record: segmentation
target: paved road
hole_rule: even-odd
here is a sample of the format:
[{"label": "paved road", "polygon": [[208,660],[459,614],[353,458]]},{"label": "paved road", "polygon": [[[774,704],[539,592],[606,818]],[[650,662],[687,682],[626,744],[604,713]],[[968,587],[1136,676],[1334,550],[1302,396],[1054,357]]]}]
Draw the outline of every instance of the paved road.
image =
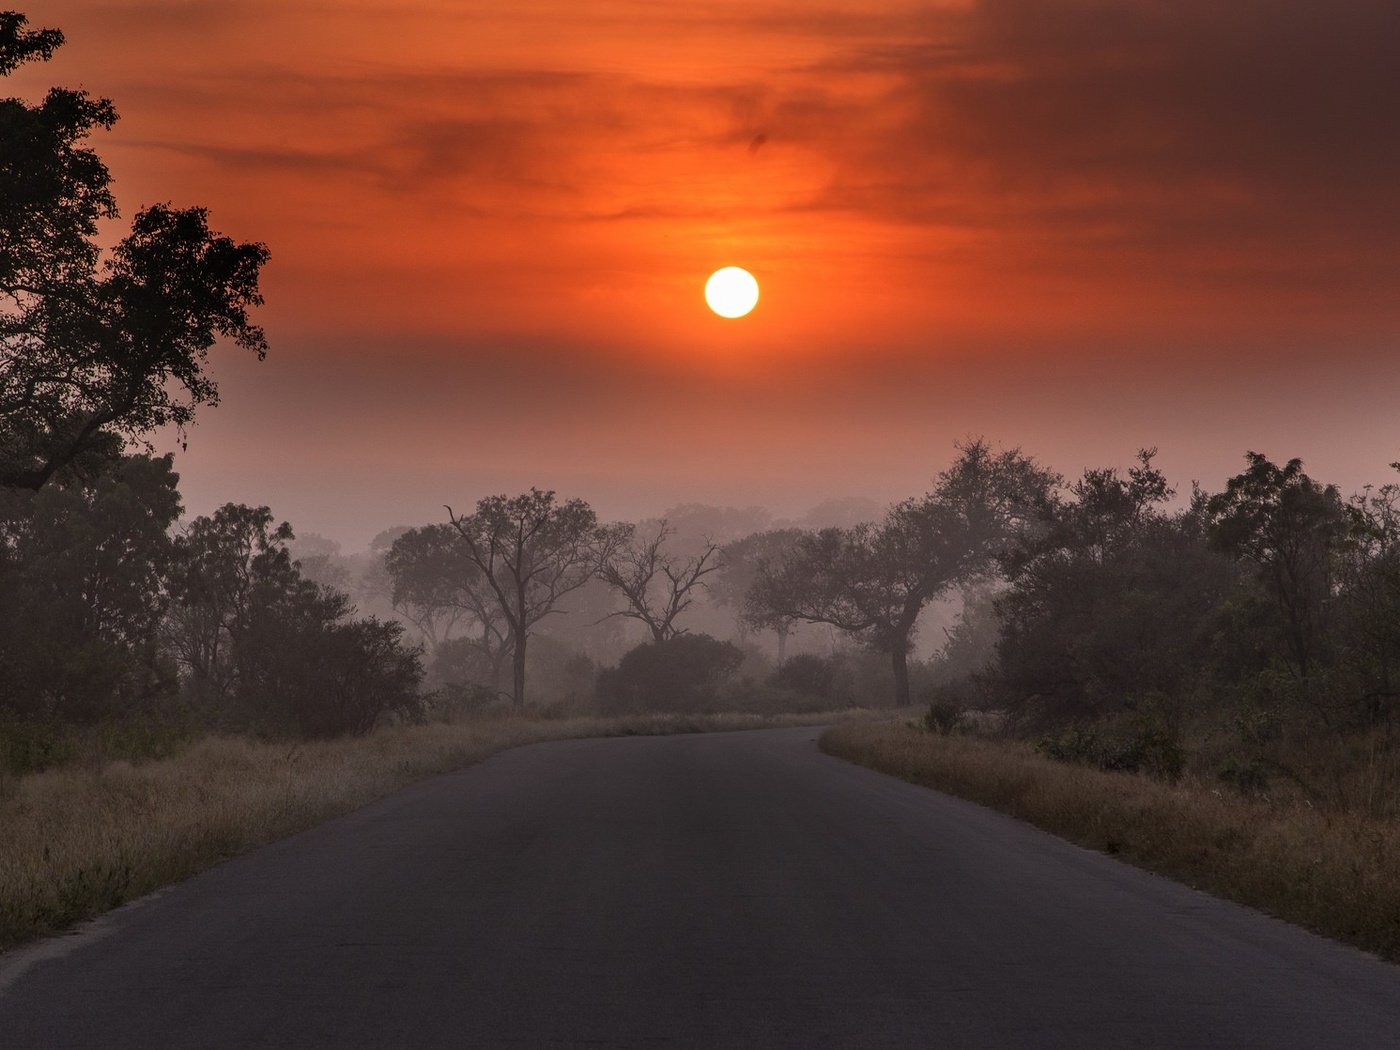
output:
[{"label": "paved road", "polygon": [[238,859],[119,912],[83,932],[0,958],[0,1047],[21,1048],[570,1046],[1296,1048],[1400,1046],[1400,969],[1061,842],[1015,821],[819,754],[810,729],[568,742],[523,748],[412,788],[351,815]]}]

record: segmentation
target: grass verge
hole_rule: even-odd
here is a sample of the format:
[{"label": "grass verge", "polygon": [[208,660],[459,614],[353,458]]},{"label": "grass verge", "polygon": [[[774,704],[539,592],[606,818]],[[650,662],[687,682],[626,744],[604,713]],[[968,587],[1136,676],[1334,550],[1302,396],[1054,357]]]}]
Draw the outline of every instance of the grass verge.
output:
[{"label": "grass verge", "polygon": [[516,719],[395,727],[360,738],[292,745],[263,743],[240,738],[206,738],[170,757],[135,765],[124,761],[63,767],[4,781],[0,795],[0,951],[60,929],[251,849],[350,811],[417,780],[468,765],[509,748],[542,741],[620,735],[654,735],[825,723],[851,715],[831,712],[815,715],[668,715],[550,720]]},{"label": "grass verge", "polygon": [[822,735],[819,746],[827,753],[997,809],[1085,847],[1111,853],[1137,866],[1239,902],[1400,962],[1400,823],[1328,812],[1299,803],[1252,800],[1207,784],[1184,782],[1174,786],[1132,774],[1110,773],[1053,761],[1018,743],[959,736],[938,736],[907,725],[870,723],[838,725]]}]

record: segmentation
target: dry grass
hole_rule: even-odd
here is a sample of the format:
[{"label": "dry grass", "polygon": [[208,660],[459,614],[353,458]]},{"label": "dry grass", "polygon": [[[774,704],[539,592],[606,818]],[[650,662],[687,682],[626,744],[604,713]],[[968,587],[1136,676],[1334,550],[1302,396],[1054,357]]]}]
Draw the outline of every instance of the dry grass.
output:
[{"label": "dry grass", "polygon": [[842,724],[822,734],[821,748],[831,754],[998,809],[1079,844],[1116,855],[1136,865],[1248,905],[1395,960],[1400,960],[1400,823],[1315,809],[1305,803],[1252,800],[1204,783],[1167,784],[1128,774],[1105,772],[1048,760],[1023,744],[965,737],[939,737],[904,724]]},{"label": "dry grass", "polygon": [[766,716],[735,714],[546,720],[514,719],[398,727],[357,739],[297,745],[277,745],[236,738],[207,738],[170,758],[134,765],[123,761],[61,768],[3,781],[0,794],[0,950],[92,916],[239,853],[349,811],[419,779],[476,762],[505,749],[539,741],[601,736],[682,733],[832,722],[848,715],[828,713],[802,716]]}]

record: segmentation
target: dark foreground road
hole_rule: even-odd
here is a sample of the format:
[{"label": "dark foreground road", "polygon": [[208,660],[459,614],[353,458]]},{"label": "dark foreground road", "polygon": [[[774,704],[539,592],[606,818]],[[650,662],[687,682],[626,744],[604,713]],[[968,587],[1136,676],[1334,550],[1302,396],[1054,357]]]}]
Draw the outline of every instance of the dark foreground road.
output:
[{"label": "dark foreground road", "polygon": [[988,811],[820,755],[810,729],[735,734],[568,742],[528,747],[420,785],[351,815],[224,865],[71,936],[0,958],[0,1048],[567,1046],[1297,1048],[1400,1047],[1400,969],[1069,845]]}]

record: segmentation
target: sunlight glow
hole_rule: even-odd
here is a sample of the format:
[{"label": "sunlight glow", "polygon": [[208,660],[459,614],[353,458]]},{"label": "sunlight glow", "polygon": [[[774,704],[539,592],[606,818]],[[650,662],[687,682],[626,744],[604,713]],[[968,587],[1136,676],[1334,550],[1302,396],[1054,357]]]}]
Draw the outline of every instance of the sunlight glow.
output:
[{"label": "sunlight glow", "polygon": [[709,278],[705,287],[705,299],[710,308],[718,315],[727,318],[738,318],[746,315],[754,309],[759,297],[759,288],[756,280],[751,273],[741,267],[729,266],[716,271]]}]

